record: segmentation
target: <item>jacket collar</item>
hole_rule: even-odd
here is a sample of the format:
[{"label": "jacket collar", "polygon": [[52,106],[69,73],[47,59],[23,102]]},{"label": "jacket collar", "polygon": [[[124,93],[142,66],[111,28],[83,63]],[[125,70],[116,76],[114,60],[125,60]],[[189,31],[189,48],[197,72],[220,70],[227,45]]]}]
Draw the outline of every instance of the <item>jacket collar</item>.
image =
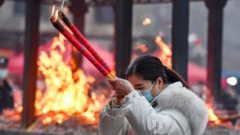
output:
[{"label": "jacket collar", "polygon": [[159,97],[163,91],[167,91],[168,89],[172,89],[184,87],[183,86],[181,82],[174,82],[176,83],[168,84],[167,84],[166,88],[161,91],[151,102],[151,105],[154,107],[155,106],[157,102],[156,101]]},{"label": "jacket collar", "polygon": [[204,101],[201,100],[196,94],[184,87],[183,86],[181,82],[175,82],[177,83],[170,84],[155,98],[153,102],[151,102],[152,106],[154,107],[157,112],[159,112],[166,109],[175,109],[182,113],[188,119],[191,126],[192,131],[192,135],[201,135],[206,127],[207,119],[207,115],[208,115],[206,106]]}]

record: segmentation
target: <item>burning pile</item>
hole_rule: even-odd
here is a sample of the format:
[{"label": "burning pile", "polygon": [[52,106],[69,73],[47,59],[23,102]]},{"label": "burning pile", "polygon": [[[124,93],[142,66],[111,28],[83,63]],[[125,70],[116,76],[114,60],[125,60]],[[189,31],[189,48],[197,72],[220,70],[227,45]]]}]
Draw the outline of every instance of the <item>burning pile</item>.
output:
[{"label": "burning pile", "polygon": [[15,109],[13,111],[12,109],[8,109],[4,110],[2,115],[0,117],[0,130],[3,129],[17,129],[21,127],[21,113],[23,108],[21,108],[23,107],[15,103],[14,105]]},{"label": "burning pile", "polygon": [[64,58],[68,45],[65,45],[64,37],[61,34],[59,37],[55,37],[51,46],[49,52],[40,51],[40,55],[38,63],[39,71],[45,79],[46,86],[46,90],[37,89],[36,94],[35,107],[36,111],[36,115],[38,119],[28,130],[39,130],[45,127],[51,127],[51,125],[60,124],[64,125],[67,123],[68,127],[72,127],[75,125],[83,125],[96,124],[98,120],[98,115],[100,110],[106,101],[105,96],[101,95],[97,96],[95,92],[90,92],[91,84],[96,80],[92,77],[88,77],[84,74],[83,70],[79,69],[73,73],[70,65],[71,57]]}]

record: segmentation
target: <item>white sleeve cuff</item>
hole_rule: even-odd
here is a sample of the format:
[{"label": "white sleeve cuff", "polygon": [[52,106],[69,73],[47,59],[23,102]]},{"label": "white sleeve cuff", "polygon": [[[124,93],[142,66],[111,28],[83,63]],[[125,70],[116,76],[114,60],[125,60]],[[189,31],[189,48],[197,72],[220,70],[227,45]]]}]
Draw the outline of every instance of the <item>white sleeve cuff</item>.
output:
[{"label": "white sleeve cuff", "polygon": [[132,103],[135,99],[139,99],[140,97],[139,93],[137,91],[133,91],[126,96],[125,97],[121,102],[120,102],[122,107],[125,107]]},{"label": "white sleeve cuff", "polygon": [[111,100],[107,103],[105,110],[106,109],[107,114],[111,115],[112,116],[117,116],[123,113],[123,108],[121,108],[120,104],[119,106],[114,104],[113,103],[113,99]]},{"label": "white sleeve cuff", "polygon": [[111,103],[110,107],[113,108],[120,108],[121,106],[122,105],[117,105],[114,103],[115,99],[113,99],[110,101]]}]

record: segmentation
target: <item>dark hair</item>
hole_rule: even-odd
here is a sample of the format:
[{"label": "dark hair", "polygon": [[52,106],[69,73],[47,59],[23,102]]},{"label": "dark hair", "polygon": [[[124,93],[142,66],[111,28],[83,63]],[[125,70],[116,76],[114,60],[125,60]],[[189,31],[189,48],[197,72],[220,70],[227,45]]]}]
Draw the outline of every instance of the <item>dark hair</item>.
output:
[{"label": "dark hair", "polygon": [[131,75],[136,74],[143,78],[142,79],[146,80],[150,80],[152,83],[157,80],[158,76],[162,78],[164,83],[173,83],[178,81],[182,82],[183,86],[189,89],[190,88],[189,86],[179,74],[175,71],[170,69],[163,65],[159,58],[149,55],[144,55],[135,59],[129,66],[126,72],[126,76],[128,77]]}]

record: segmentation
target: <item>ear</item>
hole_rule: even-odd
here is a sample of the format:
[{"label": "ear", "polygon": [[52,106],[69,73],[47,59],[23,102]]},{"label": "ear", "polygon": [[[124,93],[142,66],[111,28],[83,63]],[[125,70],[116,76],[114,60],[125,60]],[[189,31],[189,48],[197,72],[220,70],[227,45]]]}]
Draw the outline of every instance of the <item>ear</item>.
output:
[{"label": "ear", "polygon": [[158,87],[158,89],[162,90],[164,85],[164,83],[162,77],[158,77],[156,81],[156,83]]}]

